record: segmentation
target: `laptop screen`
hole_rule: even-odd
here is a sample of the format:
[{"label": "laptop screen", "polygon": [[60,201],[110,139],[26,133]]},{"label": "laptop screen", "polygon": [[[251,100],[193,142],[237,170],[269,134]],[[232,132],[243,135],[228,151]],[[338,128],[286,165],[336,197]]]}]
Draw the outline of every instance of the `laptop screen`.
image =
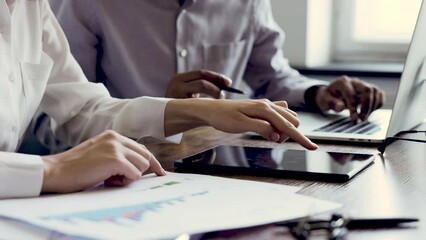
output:
[{"label": "laptop screen", "polygon": [[424,1],[423,2],[418,17],[416,27],[413,34],[406,61],[399,85],[388,130],[386,136],[387,137],[393,136],[401,131],[408,130],[422,123],[426,116],[426,63],[426,7]]}]

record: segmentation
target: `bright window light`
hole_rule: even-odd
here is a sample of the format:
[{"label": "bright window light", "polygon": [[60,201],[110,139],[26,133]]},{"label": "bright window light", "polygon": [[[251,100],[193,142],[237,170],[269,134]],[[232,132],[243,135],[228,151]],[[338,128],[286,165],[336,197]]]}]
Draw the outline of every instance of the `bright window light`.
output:
[{"label": "bright window light", "polygon": [[413,32],[422,0],[355,0],[355,11],[353,24],[353,39],[357,42],[366,42],[409,43]]}]

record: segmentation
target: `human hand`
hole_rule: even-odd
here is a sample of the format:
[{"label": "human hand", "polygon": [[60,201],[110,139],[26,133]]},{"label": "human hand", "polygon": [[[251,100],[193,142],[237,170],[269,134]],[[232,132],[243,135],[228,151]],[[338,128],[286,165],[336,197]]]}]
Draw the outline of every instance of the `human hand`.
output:
[{"label": "human hand", "polygon": [[44,166],[44,176],[42,188],[42,192],[47,192],[68,193],[83,190],[100,182],[105,181],[105,185],[122,186],[127,185],[141,178],[143,172],[150,168],[159,176],[165,175],[165,171],[155,157],[142,145],[113,131],[108,130],[100,134],[65,152],[55,155],[43,156]]},{"label": "human hand", "polygon": [[[375,110],[383,106],[385,94],[380,88],[372,84],[367,83],[357,78],[351,78],[347,76],[342,76],[333,81],[327,86],[321,86],[317,91],[315,99],[318,106],[322,111],[332,110],[339,112],[347,108],[350,112],[350,117],[355,123],[359,118],[363,121],[367,120],[370,114]],[[358,107],[360,107],[359,113],[358,111]]]},{"label": "human hand", "polygon": [[170,81],[166,91],[166,97],[171,98],[194,98],[199,97],[200,93],[208,95],[214,98],[224,98],[224,97],[219,86],[231,86],[232,80],[221,74],[214,72],[206,70],[199,70],[173,75]]},{"label": "human hand", "polygon": [[208,125],[222,131],[232,133],[254,132],[269,140],[277,142],[282,142],[289,138],[291,138],[306,148],[311,150],[318,149],[317,145],[313,143],[300,132],[297,128],[299,124],[296,113],[289,109],[286,102],[272,102],[268,100],[243,100],[188,99],[184,100],[170,100],[166,108],[165,125],[166,135],[170,135],[196,127]]}]

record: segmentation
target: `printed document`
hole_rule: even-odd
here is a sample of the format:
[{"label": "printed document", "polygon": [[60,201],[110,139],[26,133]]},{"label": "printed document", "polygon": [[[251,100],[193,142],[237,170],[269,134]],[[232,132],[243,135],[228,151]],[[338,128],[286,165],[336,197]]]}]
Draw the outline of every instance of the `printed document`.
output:
[{"label": "printed document", "polygon": [[152,174],[146,175],[140,180],[126,187],[114,188],[100,187],[79,193],[60,195],[44,195],[38,198],[2,200],[0,206],[0,216],[22,221],[49,230],[53,230],[59,233],[74,237],[96,239],[172,239],[184,233],[189,234],[254,226],[302,217],[333,210],[341,206],[338,204],[300,195],[295,193],[299,188],[276,184],[192,174],[184,174],[168,172],[166,176],[159,177]]}]

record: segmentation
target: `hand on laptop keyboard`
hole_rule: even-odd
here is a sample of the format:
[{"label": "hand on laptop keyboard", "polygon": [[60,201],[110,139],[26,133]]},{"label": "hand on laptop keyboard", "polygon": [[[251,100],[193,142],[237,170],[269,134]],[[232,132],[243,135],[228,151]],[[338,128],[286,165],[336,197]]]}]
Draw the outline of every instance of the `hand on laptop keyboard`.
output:
[{"label": "hand on laptop keyboard", "polygon": [[355,124],[359,119],[363,121],[367,120],[370,114],[375,110],[383,106],[385,95],[384,91],[377,86],[363,81],[357,78],[351,78],[347,76],[342,76],[331,82],[328,86],[322,86],[317,89],[315,100],[317,105],[321,111],[333,110],[337,112],[341,112],[345,109],[349,109],[350,113],[350,118]]}]

